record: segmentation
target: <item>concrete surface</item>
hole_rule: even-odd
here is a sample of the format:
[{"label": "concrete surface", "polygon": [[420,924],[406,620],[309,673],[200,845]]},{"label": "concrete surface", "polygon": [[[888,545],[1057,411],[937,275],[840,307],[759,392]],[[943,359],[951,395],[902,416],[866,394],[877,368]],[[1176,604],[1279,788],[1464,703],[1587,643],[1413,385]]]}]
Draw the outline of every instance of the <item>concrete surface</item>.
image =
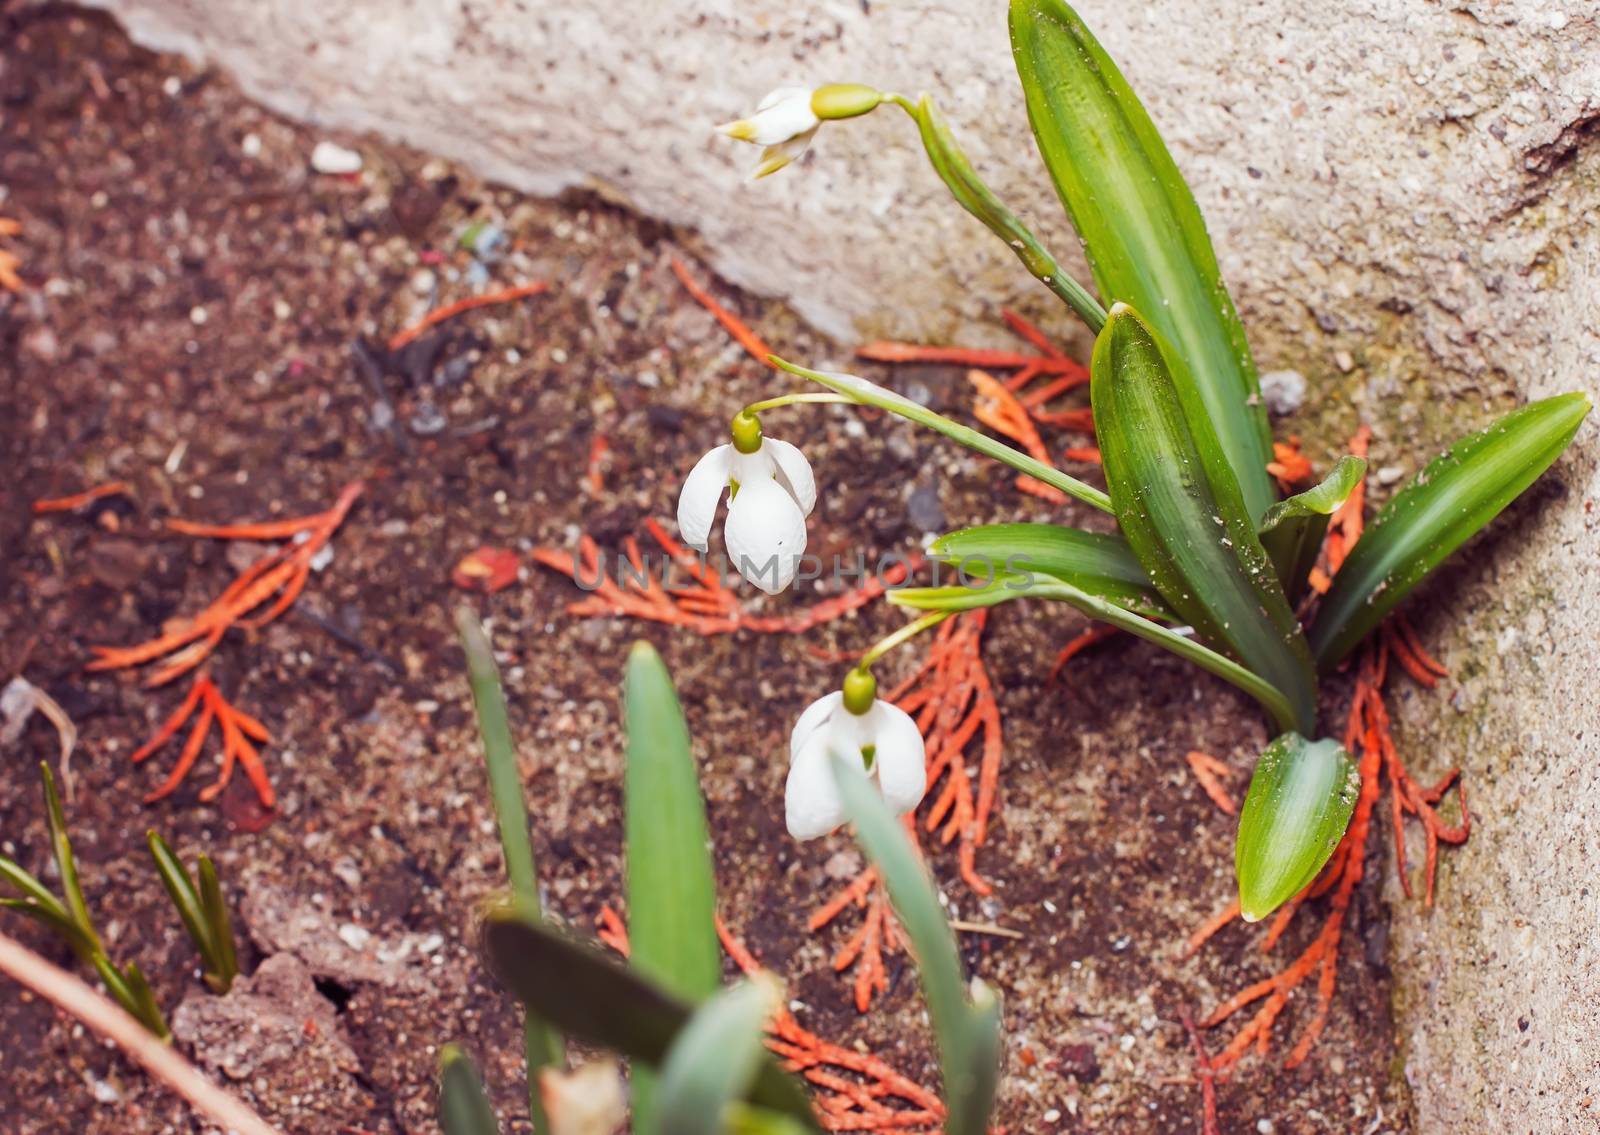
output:
[{"label": "concrete surface", "polygon": [[[1415,469],[1420,452],[1520,399],[1578,387],[1600,394],[1600,23],[1592,0],[1153,0],[1139,5],[1083,0],[1083,13],[1144,95],[1198,194],[1263,369],[1292,366],[1310,379],[1311,396],[1295,425],[1325,447],[1364,417],[1376,426],[1375,463]],[[268,106],[345,131],[374,131],[461,160],[516,187],[545,193],[589,185],[646,213],[699,231],[712,262],[732,281],[787,299],[807,318],[848,340],[864,335],[993,338],[995,306],[1011,301],[1065,331],[1070,321],[945,193],[921,162],[908,122],[889,112],[824,129],[807,161],[757,185],[740,180],[755,153],[708,133],[780,83],[855,80],[937,95],[983,173],[1059,253],[1072,244],[1035,160],[1007,50],[1003,4],[968,0],[782,5],[766,0],[559,5],[523,0],[105,0],[142,42],[215,60]],[[1597,1130],[1600,1104],[1600,774],[1600,652],[1590,631],[1600,574],[1593,499],[1600,494],[1600,424],[1591,421],[1543,488],[1419,604],[1425,632],[1461,680],[1403,704],[1404,747],[1421,774],[1463,763],[1477,827],[1465,851],[1446,855],[1437,910],[1398,900],[1393,931],[1405,1065],[1424,1132]]]}]

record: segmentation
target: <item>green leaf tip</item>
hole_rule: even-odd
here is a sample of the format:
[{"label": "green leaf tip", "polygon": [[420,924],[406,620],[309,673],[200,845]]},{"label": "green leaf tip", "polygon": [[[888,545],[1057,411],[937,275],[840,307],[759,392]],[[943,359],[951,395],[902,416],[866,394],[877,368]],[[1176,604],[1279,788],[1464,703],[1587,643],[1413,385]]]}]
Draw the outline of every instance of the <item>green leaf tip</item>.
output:
[{"label": "green leaf tip", "polygon": [[1312,742],[1293,732],[1280,735],[1264,750],[1256,766],[1240,816],[1235,853],[1241,917],[1247,922],[1257,922],[1312,883],[1343,837],[1360,791],[1359,771],[1342,746],[1329,738]]}]

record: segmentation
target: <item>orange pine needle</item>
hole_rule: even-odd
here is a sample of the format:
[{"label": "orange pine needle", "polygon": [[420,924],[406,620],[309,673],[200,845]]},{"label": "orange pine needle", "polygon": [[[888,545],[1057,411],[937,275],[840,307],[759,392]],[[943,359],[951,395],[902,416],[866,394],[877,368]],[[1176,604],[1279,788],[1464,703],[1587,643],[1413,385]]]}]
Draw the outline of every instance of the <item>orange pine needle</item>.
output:
[{"label": "orange pine needle", "polygon": [[671,270],[695,301],[706,309],[753,358],[769,366],[768,357],[774,353],[763,340],[733,313],[713,299],[707,290],[695,281],[682,261],[676,257],[670,259]]},{"label": "orange pine needle", "polygon": [[391,336],[386,345],[389,351],[397,351],[416,339],[430,328],[459,314],[476,308],[508,302],[540,294],[548,290],[548,283],[537,281],[488,293],[468,297],[431,311],[420,320]]},{"label": "orange pine needle", "polygon": [[1120,629],[1107,625],[1096,625],[1088,628],[1073,638],[1057,655],[1050,672],[1050,680],[1055,680],[1070,661],[1084,650],[1118,633]]},{"label": "orange pine needle", "polygon": [[1227,765],[1212,755],[1192,749],[1186,755],[1186,760],[1192,772],[1206,794],[1219,809],[1231,816],[1237,815],[1238,805],[1236,800],[1223,784],[1223,779],[1229,777],[1232,771]]},{"label": "orange pine needle", "polygon": [[1292,493],[1300,486],[1309,482],[1314,474],[1313,466],[1301,451],[1300,437],[1291,435],[1287,443],[1273,441],[1274,460],[1267,463],[1266,469],[1276,480],[1285,493]]},{"label": "orange pine needle", "polygon": [[603,468],[604,459],[610,448],[610,443],[604,435],[596,434],[591,441],[587,461],[586,482],[593,493],[598,496],[604,491]]},{"label": "orange pine needle", "polygon": [[133,496],[133,491],[129,484],[122,481],[112,481],[91,488],[80,493],[58,498],[47,498],[34,501],[31,506],[32,512],[37,515],[76,510],[95,501],[114,495]]},{"label": "orange pine needle", "polygon": [[236,761],[243,766],[263,806],[269,811],[275,806],[275,795],[255,747],[246,740],[248,736],[263,744],[270,742],[269,732],[260,721],[229,703],[206,673],[202,672],[196,678],[186,698],[149,741],[131,756],[132,763],[142,762],[164,745],[199,710],[199,714],[176,763],[164,782],[144,796],[144,803],[153,803],[172,793],[184,780],[195,764],[214,723],[221,731],[223,747],[221,770],[217,781],[200,792],[200,800],[209,802],[219,794],[229,781]]}]

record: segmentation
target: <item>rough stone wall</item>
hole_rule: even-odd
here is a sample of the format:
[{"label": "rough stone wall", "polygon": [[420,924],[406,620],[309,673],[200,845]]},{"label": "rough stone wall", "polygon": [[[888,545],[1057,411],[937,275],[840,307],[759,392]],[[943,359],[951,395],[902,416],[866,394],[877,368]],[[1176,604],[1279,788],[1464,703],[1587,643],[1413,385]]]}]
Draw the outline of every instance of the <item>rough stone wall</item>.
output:
[{"label": "rough stone wall", "polygon": [[[1600,395],[1600,17],[1592,0],[1081,0],[1082,12],[1143,94],[1198,195],[1263,368],[1296,367],[1310,378],[1313,397],[1297,426],[1330,443],[1364,417],[1376,425],[1375,463],[1414,471],[1422,451],[1518,400],[1578,387]],[[992,336],[996,304],[1014,302],[1065,331],[1069,322],[924,168],[908,123],[892,112],[825,129],[805,163],[753,186],[741,180],[754,153],[708,134],[778,83],[854,79],[938,97],[981,170],[1058,251],[1072,244],[1035,159],[1011,65],[1000,0],[901,0],[792,6],[767,0],[670,0],[632,5],[573,0],[104,0],[142,41],[219,62],[264,103],[298,117],[399,138],[536,193],[592,185],[646,213],[698,230],[713,263],[733,281],[786,300],[837,335]],[[1402,705],[1403,744],[1422,772],[1464,765],[1476,827],[1467,849],[1446,856],[1437,911],[1397,900],[1394,932],[1406,1066],[1423,1131],[1596,1130],[1600,1078],[1600,660],[1591,624],[1599,588],[1600,422],[1593,422],[1543,487],[1418,605],[1421,618],[1459,682]]]}]

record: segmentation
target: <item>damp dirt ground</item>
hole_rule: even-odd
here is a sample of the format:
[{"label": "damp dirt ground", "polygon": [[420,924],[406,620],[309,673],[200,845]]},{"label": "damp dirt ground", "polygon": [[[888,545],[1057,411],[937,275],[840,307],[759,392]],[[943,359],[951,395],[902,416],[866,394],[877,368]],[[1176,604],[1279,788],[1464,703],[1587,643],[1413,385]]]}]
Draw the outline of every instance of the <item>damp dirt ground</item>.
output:
[{"label": "damp dirt ground", "polygon": [[[841,674],[827,653],[859,649],[900,621],[881,603],[805,635],[699,635],[676,627],[568,613],[578,589],[527,559],[518,583],[490,596],[453,588],[451,566],[479,545],[572,548],[583,531],[609,552],[673,509],[678,480],[742,402],[786,388],[739,351],[668,270],[675,255],[787,356],[843,366],[854,346],[819,340],[784,309],[722,287],[695,263],[693,235],[665,230],[591,197],[529,200],[425,154],[338,134],[365,159],[358,176],[317,175],[307,159],[324,135],[256,108],[223,75],[133,47],[108,19],[62,7],[0,7],[0,215],[17,219],[23,292],[0,292],[0,679],[19,673],[54,696],[80,727],[68,813],[89,900],[116,958],[141,962],[189,1053],[290,1133],[431,1132],[437,1048],[455,1040],[480,1056],[509,1131],[519,1129],[518,1019],[477,960],[473,913],[503,880],[450,609],[468,602],[487,620],[503,662],[548,907],[584,930],[621,891],[619,679],[629,641],[647,637],[666,655],[686,705],[713,826],[722,907],[734,929],[787,983],[802,1023],[828,1038],[874,1051],[923,1083],[936,1083],[927,1026],[905,957],[891,958],[889,991],[863,1016],[828,963],[851,923],[808,933],[806,915],[859,864],[843,835],[799,846],[782,831],[784,744],[790,722]],[[1022,936],[963,936],[968,963],[1004,996],[1007,1039],[998,1121],[1012,1132],[1198,1132],[1202,1100],[1181,1015],[1198,1015],[1295,956],[1321,925],[1314,906],[1270,956],[1257,931],[1234,926],[1188,962],[1178,945],[1230,897],[1232,824],[1198,789],[1183,756],[1204,748],[1232,764],[1236,792],[1266,731],[1234,691],[1144,644],[1111,639],[1050,680],[1050,661],[1083,621],[1058,609],[1019,604],[992,615],[983,652],[1005,721],[1003,771],[995,821],[976,863],[995,893],[979,902],[942,851],[931,862],[955,913]],[[264,758],[281,800],[265,817],[241,776],[212,804],[197,797],[216,769],[213,749],[172,798],[144,806],[176,751],[134,768],[127,759],[183,693],[83,670],[91,644],[129,644],[208,601],[244,562],[227,544],[170,534],[165,519],[250,520],[317,512],[355,479],[367,487],[295,610],[258,634],[229,637],[211,669],[224,692],[273,731]],[[831,408],[784,411],[768,428],[806,449],[824,489],[810,537],[822,557],[915,551],[928,529],[1006,519],[1090,519],[1013,491],[1010,477],[933,437]],[[1404,1092],[1394,1086],[1385,916],[1367,888],[1347,921],[1333,1016],[1311,1060],[1291,1073],[1280,1064],[1311,1011],[1309,986],[1289,1004],[1268,1057],[1248,1057],[1218,1089],[1222,1131],[1370,1132],[1405,1128]],[[208,1130],[170,1096],[49,1006],[0,988],[0,1132],[131,1135]],[[236,914],[249,990],[228,1000],[208,995],[143,848],[147,828],[216,858]],[[0,757],[0,851],[50,877],[34,761],[55,752],[50,726],[37,718]],[[357,356],[443,301],[540,278],[547,295],[460,315],[401,358]],[[956,367],[865,371],[957,415],[970,410],[969,388]],[[77,513],[32,517],[29,502],[123,479],[133,494]],[[65,965],[71,955],[33,926],[5,915],[5,929]],[[598,489],[585,478],[594,438],[608,442]],[[813,597],[753,598],[751,609],[780,614]]]}]

